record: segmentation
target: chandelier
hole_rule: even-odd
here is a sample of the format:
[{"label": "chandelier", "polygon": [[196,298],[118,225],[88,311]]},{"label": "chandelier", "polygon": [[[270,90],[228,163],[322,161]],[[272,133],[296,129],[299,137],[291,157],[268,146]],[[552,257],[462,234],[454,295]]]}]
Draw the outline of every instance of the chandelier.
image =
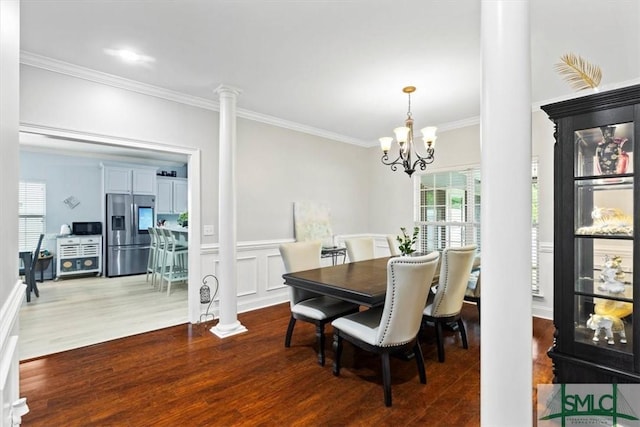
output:
[{"label": "chandelier", "polygon": [[[390,166],[393,171],[398,170],[398,165],[403,165],[405,173],[410,176],[414,173],[417,167],[424,171],[427,165],[434,161],[434,149],[436,138],[436,132],[437,128],[432,126],[421,129],[423,140],[426,150],[426,156],[423,157],[415,150],[413,138],[413,121],[411,111],[411,94],[417,89],[412,86],[408,86],[402,89],[408,96],[408,108],[407,117],[405,121],[405,126],[395,128],[394,131],[399,148],[399,156],[393,161],[389,161],[388,152],[393,141],[393,137],[385,137],[379,138],[380,144],[384,154],[381,159],[382,163]],[[412,159],[412,153],[416,158],[415,162]]]}]

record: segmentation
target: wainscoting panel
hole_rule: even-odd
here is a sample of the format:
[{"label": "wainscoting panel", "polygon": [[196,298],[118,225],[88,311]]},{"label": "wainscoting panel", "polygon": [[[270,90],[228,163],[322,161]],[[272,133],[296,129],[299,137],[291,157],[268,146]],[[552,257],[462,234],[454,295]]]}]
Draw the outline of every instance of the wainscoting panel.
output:
[{"label": "wainscoting panel", "polygon": [[280,253],[279,253],[267,254],[266,258],[267,264],[267,285],[266,287],[267,291],[277,291],[287,287],[285,286],[282,276],[285,272],[284,265]]},{"label": "wainscoting panel", "polygon": [[258,293],[258,256],[244,256],[238,258],[238,268],[237,272],[238,276],[238,296],[254,295]]},{"label": "wainscoting panel", "polygon": [[0,307],[0,427],[8,426],[12,426],[12,404],[19,398],[19,355],[17,350],[18,342],[18,326],[17,321],[20,307],[25,294],[25,286],[20,280],[14,286],[8,298]]}]

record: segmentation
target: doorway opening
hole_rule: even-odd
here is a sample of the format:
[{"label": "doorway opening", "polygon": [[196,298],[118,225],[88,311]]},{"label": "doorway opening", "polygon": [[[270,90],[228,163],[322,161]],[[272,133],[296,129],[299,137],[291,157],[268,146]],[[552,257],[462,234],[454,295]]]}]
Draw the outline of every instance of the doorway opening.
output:
[{"label": "doorway opening", "polygon": [[[200,192],[200,150],[186,147],[100,135],[87,134],[71,131],[23,125],[20,129],[20,142],[21,164],[24,152],[28,156],[34,153],[45,154],[52,162],[60,155],[75,159],[78,169],[84,163],[91,162],[94,166],[100,162],[157,165],[161,169],[169,169],[173,166],[182,164],[186,165],[187,185],[187,210],[189,214],[188,241],[188,277],[186,291],[180,297],[186,300],[175,319],[176,324],[187,322],[194,323],[198,321],[200,312],[199,292],[200,272]],[[105,277],[81,278],[59,280],[55,285],[74,284],[86,279],[85,290],[92,286],[97,286],[98,300],[91,302],[82,299],[74,303],[77,310],[81,303],[88,306],[101,307],[110,302],[109,297],[102,293],[107,283],[115,284]],[[152,330],[172,326],[162,321],[162,307],[158,307],[154,310],[154,302],[141,299],[130,304],[122,316],[133,316],[137,313],[142,313],[150,319],[156,316],[156,321],[151,323]],[[50,225],[47,229],[47,237],[55,239],[61,225]],[[101,320],[87,318],[84,325],[98,323],[103,330],[110,327]],[[79,330],[73,325],[59,328],[66,334],[72,335]],[[64,204],[59,193],[55,198],[51,198],[50,203]],[[128,282],[130,287],[136,276],[127,276],[121,282]],[[28,343],[30,336],[21,334],[22,343]],[[94,190],[102,197],[103,188],[101,182],[99,187]],[[66,169],[63,173],[73,176],[73,167]],[[132,290],[128,300],[133,300],[138,292]],[[129,335],[141,332],[133,329]],[[127,331],[120,331],[121,336],[126,336]],[[95,311],[86,315],[90,317],[95,315]],[[48,354],[62,350],[52,349]],[[117,287],[112,285],[109,291],[113,291]],[[104,212],[104,206],[100,206],[100,212]],[[96,279],[93,283],[89,283],[88,279]],[[160,300],[162,304],[170,301]],[[76,197],[81,203],[83,199]],[[172,286],[172,294],[176,288]],[[92,185],[88,182],[82,185]],[[136,323],[132,317],[131,323]],[[144,274],[141,281],[145,281]],[[41,298],[45,297],[41,291]],[[114,329],[121,328],[116,325]],[[39,166],[43,170],[47,168]]]}]

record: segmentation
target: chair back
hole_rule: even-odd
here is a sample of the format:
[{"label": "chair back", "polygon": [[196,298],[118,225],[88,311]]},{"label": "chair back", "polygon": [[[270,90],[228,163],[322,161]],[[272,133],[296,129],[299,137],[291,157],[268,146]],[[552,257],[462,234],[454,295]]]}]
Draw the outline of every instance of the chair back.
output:
[{"label": "chair back", "polygon": [[471,289],[472,288],[467,288],[465,292],[465,297],[480,298],[481,290],[481,272],[478,273],[478,274],[476,283],[475,288]]},{"label": "chair back", "polygon": [[387,291],[383,310],[376,340],[377,345],[384,347],[406,344],[415,338],[419,330],[424,308],[440,254],[435,251],[427,255],[418,257],[394,257],[389,260],[387,266]]},{"label": "chair back", "polygon": [[431,315],[435,317],[441,317],[457,315],[461,310],[471,271],[474,261],[476,249],[476,245],[467,245],[467,246],[456,248],[447,248],[443,251],[440,270],[440,281],[433,302]]},{"label": "chair back", "polygon": [[157,246],[158,244],[158,236],[155,228],[153,227],[148,227],[148,231],[151,239],[151,245],[153,246]]},{"label": "chair back", "polygon": [[350,262],[354,262],[366,260],[374,258],[374,242],[373,238],[356,238],[345,240],[345,245],[347,250],[347,254]]},{"label": "chair back", "polygon": [[398,256],[401,254],[399,248],[398,243],[395,236],[391,235],[387,235],[386,237],[390,252],[391,256]]},{"label": "chair back", "polygon": [[[32,260],[30,265],[25,267],[25,274],[28,274],[28,279],[31,283],[35,282],[35,277],[38,260],[41,246],[44,236],[44,234],[40,234],[36,247],[32,255]],[[27,270],[28,267],[28,272]]]},{"label": "chair back", "polygon": [[[322,245],[322,241],[306,241],[304,242],[285,243],[280,245],[279,250],[284,263],[286,273],[301,271],[320,268],[320,264]],[[317,294],[289,286],[290,296],[290,302],[292,307],[299,302],[318,296]]]}]

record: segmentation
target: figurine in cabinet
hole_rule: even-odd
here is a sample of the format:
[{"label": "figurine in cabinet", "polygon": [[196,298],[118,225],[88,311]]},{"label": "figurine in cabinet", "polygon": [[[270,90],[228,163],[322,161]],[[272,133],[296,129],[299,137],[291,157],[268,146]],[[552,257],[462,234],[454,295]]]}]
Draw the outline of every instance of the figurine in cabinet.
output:
[{"label": "figurine in cabinet", "polygon": [[599,207],[595,206],[591,214],[593,221],[593,226],[584,226],[577,229],[575,234],[612,235],[633,235],[633,218],[619,209],[615,208]]},{"label": "figurine in cabinet", "polygon": [[586,326],[594,331],[594,335],[592,339],[595,343],[599,341],[599,335],[602,330],[604,330],[607,343],[611,345],[615,344],[613,333],[618,333],[620,337],[620,343],[627,343],[624,322],[619,318],[612,316],[593,314],[592,313],[586,323]]},{"label": "figurine in cabinet", "polygon": [[618,256],[609,257],[609,256],[605,254],[603,268],[600,277],[601,283],[598,287],[599,290],[613,293],[621,293],[625,290],[623,281],[624,277],[624,273],[622,270],[621,265],[622,259]]},{"label": "figurine in cabinet", "polygon": [[602,126],[601,129],[603,137],[600,143],[598,143],[596,150],[596,156],[598,160],[597,164],[597,169],[600,174],[619,174],[626,173],[629,160],[629,156],[622,148],[627,139],[625,138],[614,138],[616,126]]}]

